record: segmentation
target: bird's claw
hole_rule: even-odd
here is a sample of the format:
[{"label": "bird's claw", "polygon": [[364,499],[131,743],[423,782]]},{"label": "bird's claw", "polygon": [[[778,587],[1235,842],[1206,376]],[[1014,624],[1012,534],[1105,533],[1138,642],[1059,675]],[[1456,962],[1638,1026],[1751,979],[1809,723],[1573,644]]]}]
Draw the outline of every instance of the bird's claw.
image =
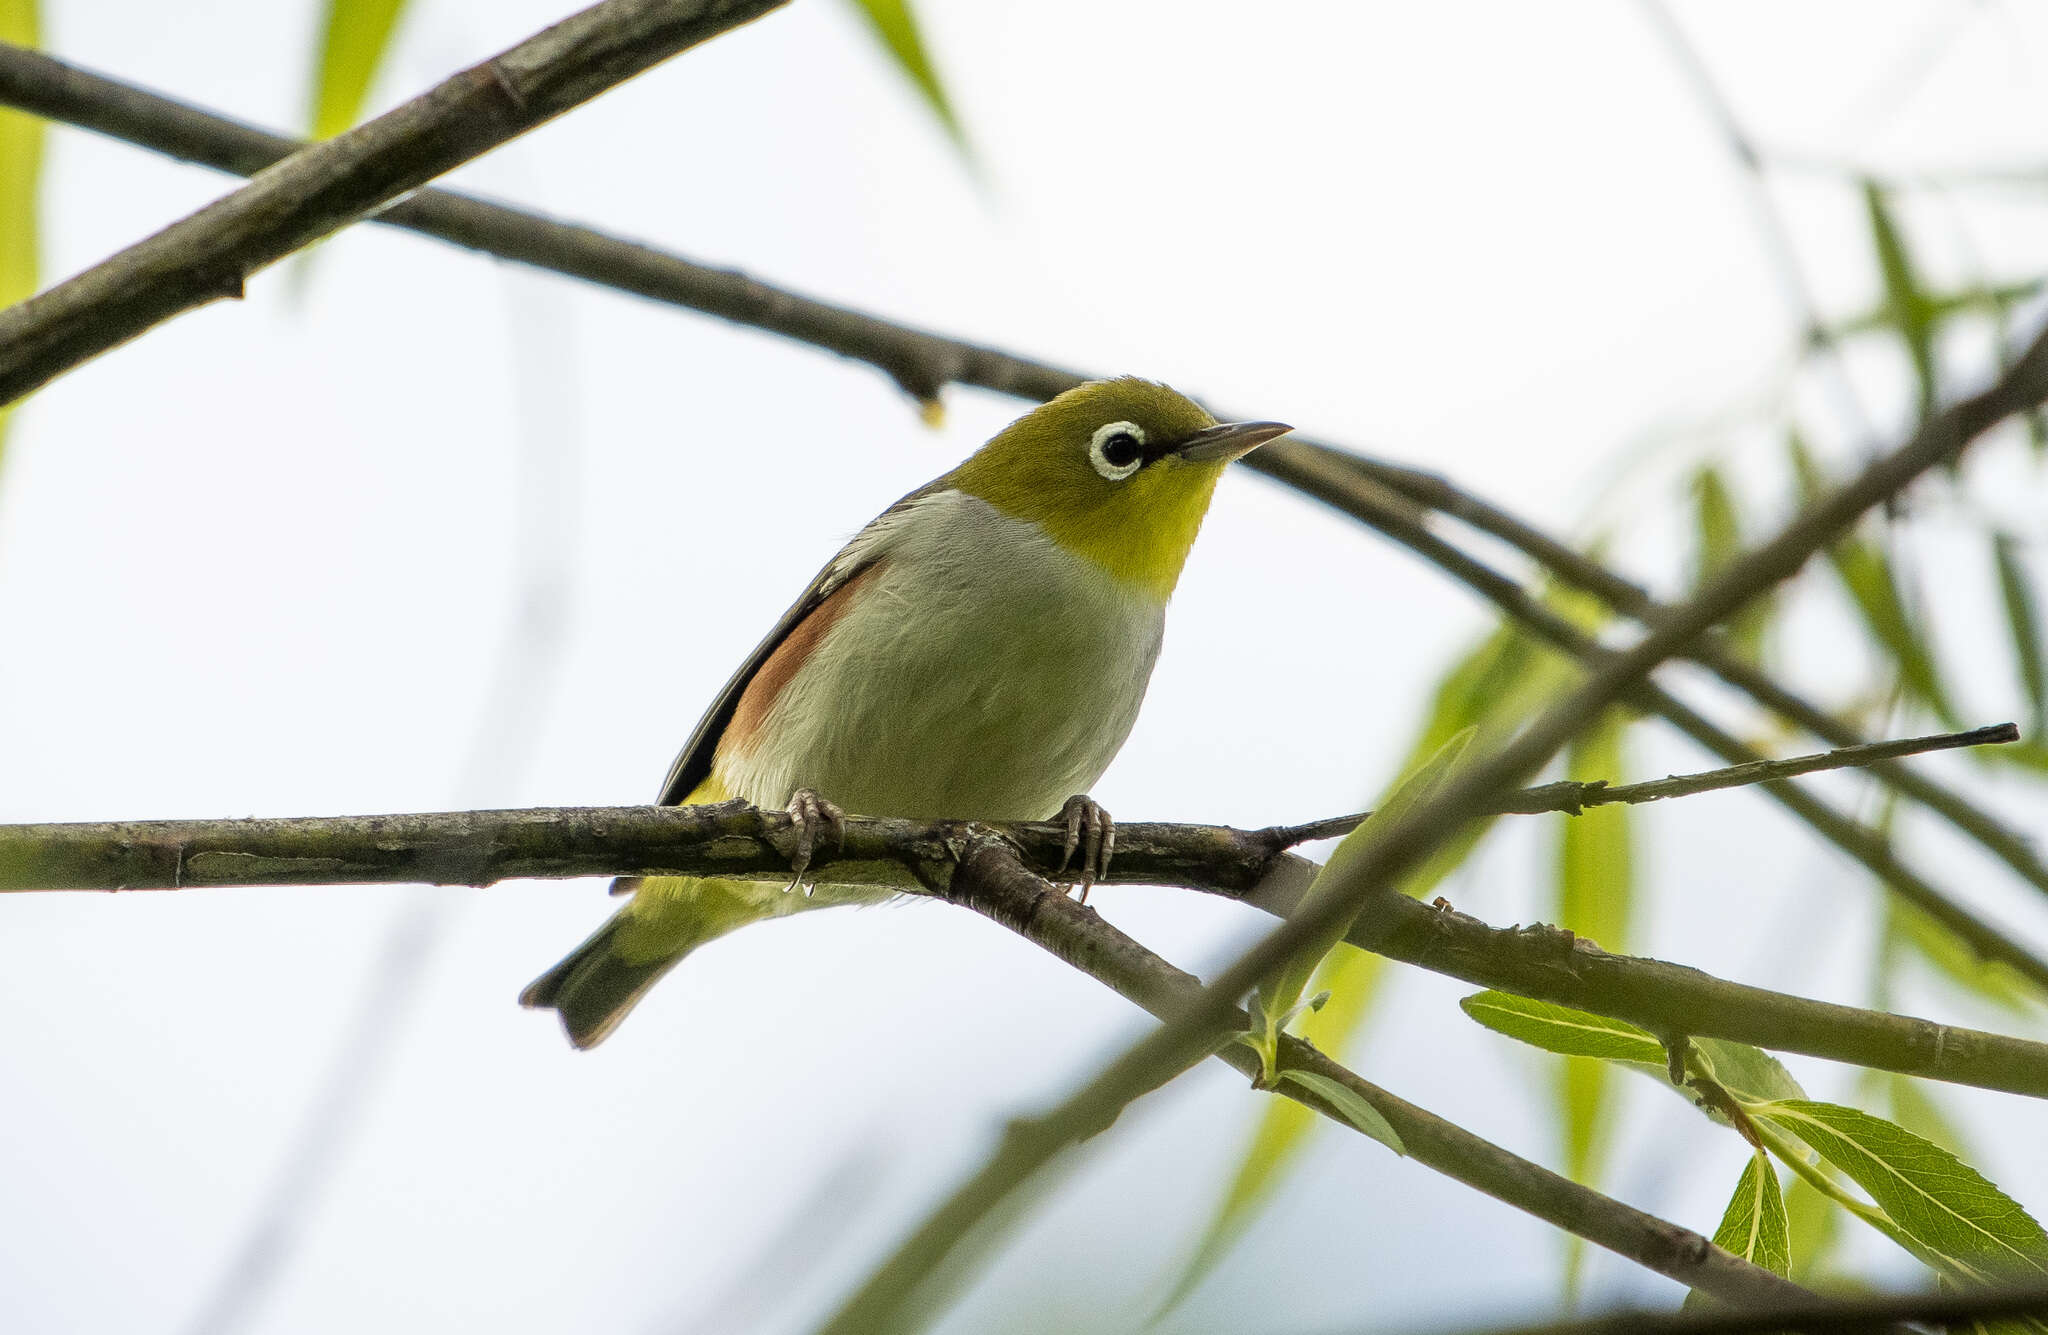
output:
[{"label": "bird's claw", "polygon": [[1083,853],[1077,882],[1082,904],[1095,883],[1106,875],[1114,852],[1115,840],[1115,825],[1108,812],[1086,794],[1076,794],[1067,800],[1059,815],[1066,829],[1061,862],[1055,873],[1064,873],[1073,862],[1077,850]]},{"label": "bird's claw", "polygon": [[835,849],[843,846],[845,813],[841,808],[825,799],[813,789],[807,787],[796,790],[787,807],[796,835],[791,861],[793,877],[785,892],[804,886],[804,876],[810,865],[821,828],[828,832]]}]

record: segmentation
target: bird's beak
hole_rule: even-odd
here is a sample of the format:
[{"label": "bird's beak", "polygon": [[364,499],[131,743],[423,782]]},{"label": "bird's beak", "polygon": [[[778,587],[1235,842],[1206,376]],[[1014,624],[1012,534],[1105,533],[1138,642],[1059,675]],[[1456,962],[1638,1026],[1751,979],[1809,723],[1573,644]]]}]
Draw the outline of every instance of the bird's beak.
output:
[{"label": "bird's beak", "polygon": [[1182,443],[1173,453],[1184,459],[1199,462],[1232,461],[1242,457],[1263,444],[1292,430],[1288,424],[1266,421],[1247,421],[1221,424],[1199,431]]}]

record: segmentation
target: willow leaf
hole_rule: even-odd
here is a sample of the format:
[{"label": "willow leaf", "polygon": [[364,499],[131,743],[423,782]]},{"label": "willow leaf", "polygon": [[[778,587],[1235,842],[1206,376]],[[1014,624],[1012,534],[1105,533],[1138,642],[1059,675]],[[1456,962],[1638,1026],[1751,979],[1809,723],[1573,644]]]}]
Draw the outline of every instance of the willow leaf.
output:
[{"label": "willow leaf", "polygon": [[[17,304],[35,293],[39,271],[39,199],[45,130],[42,118],[0,108],[0,308]],[[37,0],[0,0],[0,40],[29,49],[39,45],[39,18]],[[0,406],[0,461],[4,461],[6,434],[13,410]]]},{"label": "willow leaf", "polygon": [[[1556,921],[1611,950],[1624,950],[1634,888],[1631,808],[1622,803],[1591,808],[1560,822],[1556,863]],[[1564,1170],[1572,1179],[1589,1185],[1597,1183],[1605,1155],[1611,1101],[1611,1073],[1605,1063],[1590,1057],[1568,1057],[1559,1067],[1555,1092],[1563,1138]],[[1567,774],[1571,779],[1622,781],[1628,772],[1624,741],[1628,717],[1620,710],[1609,710],[1571,745],[1567,754]],[[1585,1250],[1575,1235],[1567,1235],[1566,1288],[1575,1294]]]},{"label": "willow leaf", "polygon": [[2011,535],[2000,531],[1992,536],[1992,550],[2020,682],[2030,714],[2031,734],[2038,740],[2048,733],[2048,667],[2044,667],[2039,606],[2030,577]]},{"label": "willow leaf", "polygon": [[407,0],[327,0],[315,62],[312,104],[309,122],[312,138],[328,139],[355,126],[362,116],[370,90],[387,54]]},{"label": "willow leaf", "polygon": [[1933,414],[1937,397],[1937,372],[1934,340],[1939,318],[1937,308],[1919,277],[1902,234],[1892,213],[1889,191],[1875,180],[1864,180],[1863,191],[1867,220],[1885,291],[1885,310],[1913,366],[1919,394],[1919,411],[1923,419]]},{"label": "willow leaf", "polygon": [[[1767,1155],[1757,1150],[1746,1165],[1713,1238],[1714,1244],[1741,1258],[1781,1276],[1789,1276],[1791,1267],[1789,1218],[1775,1167]],[[1712,1301],[1695,1289],[1683,1304],[1687,1311],[1713,1306]]]},{"label": "willow leaf", "polygon": [[1627,1022],[1493,989],[1464,997],[1459,1004],[1468,1016],[1486,1028],[1552,1053],[1631,1063],[1662,1072],[1666,1067],[1665,1048],[1653,1034]]},{"label": "willow leaf", "polygon": [[[1696,470],[1687,487],[1692,501],[1695,534],[1691,573],[1694,587],[1702,586],[1738,557],[1744,549],[1743,530],[1735,497],[1720,469],[1711,463]],[[1753,600],[1725,625],[1726,640],[1739,657],[1753,663],[1762,659],[1766,634],[1776,603],[1768,594]]]},{"label": "willow leaf", "polygon": [[[1873,641],[1893,662],[1904,690],[1927,707],[1948,727],[1961,728],[1926,639],[1909,610],[1888,554],[1878,545],[1852,530],[1828,550],[1828,560]],[[1789,438],[1790,454],[1803,499],[1810,502],[1828,489],[1827,479],[1797,434]]]},{"label": "willow leaf", "polygon": [[1952,1278],[1969,1284],[2048,1276],[2048,1233],[2017,1203],[1973,1169],[1936,1144],[1882,1118],[1843,1105],[1801,1100],[1781,1100],[1750,1105],[1747,1111],[1797,1137],[1864,1190],[1891,1223],[1899,1240]]},{"label": "willow leaf", "polygon": [[965,155],[969,151],[965,133],[930,57],[909,0],[851,0],[901,74],[910,81],[955,146]]}]

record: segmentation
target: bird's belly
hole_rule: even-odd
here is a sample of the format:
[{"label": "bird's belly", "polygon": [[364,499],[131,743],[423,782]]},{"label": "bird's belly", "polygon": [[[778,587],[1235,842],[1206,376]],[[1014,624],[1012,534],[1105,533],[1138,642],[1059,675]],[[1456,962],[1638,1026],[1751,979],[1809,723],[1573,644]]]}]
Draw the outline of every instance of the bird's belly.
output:
[{"label": "bird's belly", "polygon": [[718,768],[729,789],[762,805],[781,805],[800,786],[811,787],[851,812],[916,818],[1043,819],[1057,811],[1065,798],[1094,784],[1124,742],[1137,715],[1159,647],[1164,607],[1062,552],[1025,551],[963,571],[905,559],[884,566],[791,680],[748,747],[720,748]]}]

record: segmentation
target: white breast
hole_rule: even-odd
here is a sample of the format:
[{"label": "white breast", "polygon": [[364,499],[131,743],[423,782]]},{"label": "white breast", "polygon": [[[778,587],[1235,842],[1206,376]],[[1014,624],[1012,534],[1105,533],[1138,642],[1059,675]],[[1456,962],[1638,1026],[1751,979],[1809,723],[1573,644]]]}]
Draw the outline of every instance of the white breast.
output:
[{"label": "white breast", "polygon": [[1165,604],[1057,547],[1035,524],[1008,517],[978,499],[950,489],[920,498],[876,523],[849,551],[849,557],[879,556],[881,564],[778,699],[750,749],[720,748],[716,770],[729,791],[762,805],[782,805],[799,786],[808,786],[852,812],[920,818],[1041,819],[1054,815],[1066,797],[1093,786],[1133,726],[1159,650]]}]

